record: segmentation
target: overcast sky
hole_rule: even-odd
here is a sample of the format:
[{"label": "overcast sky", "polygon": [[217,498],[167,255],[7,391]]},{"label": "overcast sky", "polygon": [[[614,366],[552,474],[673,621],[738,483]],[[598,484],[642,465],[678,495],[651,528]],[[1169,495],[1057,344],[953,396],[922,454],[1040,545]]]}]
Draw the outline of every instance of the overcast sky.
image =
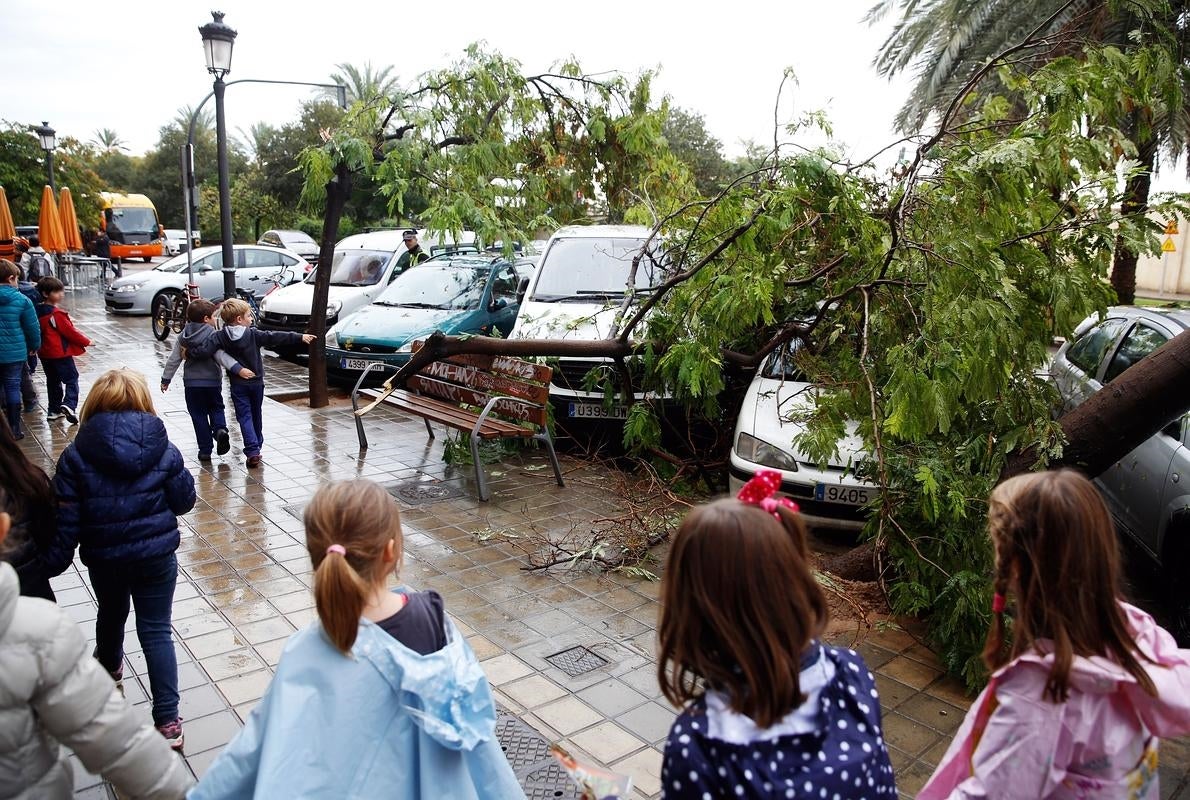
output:
[{"label": "overcast sky", "polygon": [[[251,78],[325,81],[338,63],[393,65],[402,81],[457,59],[467,44],[481,39],[535,71],[573,53],[587,71],[660,69],[658,88],[681,106],[704,114],[711,133],[723,142],[728,155],[740,154],[742,140],[772,141],[773,102],[784,67],[793,67],[799,79],[782,111],[783,120],[812,109],[827,109],[839,138],[864,157],[892,141],[891,120],[905,93],[905,81],[885,82],[868,66],[885,32],[864,26],[862,16],[873,0],[774,3],[743,0],[715,7],[684,3],[609,0],[588,4],[507,0],[500,2],[383,3],[360,0],[270,2],[234,0],[215,5],[238,32],[230,79]],[[155,146],[159,129],[183,106],[196,104],[211,90],[197,27],[210,20],[211,3],[188,0],[122,0],[116,3],[74,0],[0,0],[10,27],[0,54],[0,118],[20,123],[47,121],[62,135],[91,139],[98,128],[111,128],[124,138],[133,154]],[[226,100],[229,132],[263,121],[278,126],[292,119],[308,91],[299,88],[244,85],[229,88]]]}]

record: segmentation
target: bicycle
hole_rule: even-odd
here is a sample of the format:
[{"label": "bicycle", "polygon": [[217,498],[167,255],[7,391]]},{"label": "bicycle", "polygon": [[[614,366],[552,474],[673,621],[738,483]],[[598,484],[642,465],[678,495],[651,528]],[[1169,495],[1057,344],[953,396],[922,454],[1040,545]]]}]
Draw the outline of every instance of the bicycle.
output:
[{"label": "bicycle", "polygon": [[[168,338],[171,331],[179,335],[185,327],[187,310],[190,303],[201,297],[197,285],[189,284],[185,295],[160,297],[154,304],[151,320],[152,331],[157,340],[164,341]],[[253,327],[259,315],[259,303],[256,292],[236,287],[236,298],[246,301],[252,310]],[[285,279],[293,277],[289,270],[284,268],[265,279],[273,285],[265,292],[265,296],[285,284]]]}]

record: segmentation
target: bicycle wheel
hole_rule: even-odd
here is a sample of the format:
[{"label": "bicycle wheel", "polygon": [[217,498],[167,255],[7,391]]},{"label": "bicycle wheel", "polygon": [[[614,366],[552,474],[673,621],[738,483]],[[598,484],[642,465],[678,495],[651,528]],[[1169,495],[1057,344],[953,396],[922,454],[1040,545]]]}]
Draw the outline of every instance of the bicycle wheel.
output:
[{"label": "bicycle wheel", "polygon": [[172,330],[178,330],[176,321],[183,314],[179,314],[179,303],[181,298],[169,293],[164,293],[154,298],[151,310],[151,323],[154,336],[158,341],[165,341]]}]

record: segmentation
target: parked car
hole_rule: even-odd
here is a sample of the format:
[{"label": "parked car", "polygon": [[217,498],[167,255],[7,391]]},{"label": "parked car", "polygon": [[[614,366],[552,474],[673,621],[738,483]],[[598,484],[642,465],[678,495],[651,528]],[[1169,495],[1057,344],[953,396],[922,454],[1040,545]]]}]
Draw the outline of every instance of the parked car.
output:
[{"label": "parked car", "polygon": [[[437,330],[450,334],[497,335],[505,337],[511,332],[518,310],[517,292],[521,280],[532,273],[532,262],[473,255],[441,255],[407,270],[395,279],[373,303],[360,309],[331,328],[326,337],[326,358],[329,373],[355,378],[375,360],[396,366],[408,360],[414,341],[425,338]],[[378,369],[376,379],[384,377]]]},{"label": "parked car", "polygon": [[[151,314],[156,304],[166,297],[179,298],[184,294],[187,281],[187,258],[184,252],[150,270],[128,274],[112,282],[104,294],[107,311],[128,315]],[[254,245],[235,245],[236,283],[239,288],[250,291],[262,291],[267,279],[282,270],[288,270],[288,282],[299,280],[305,261],[298,255],[290,251]],[[223,297],[222,246],[209,246],[197,249],[192,253],[194,278],[202,297],[219,298]]]},{"label": "parked car", "polygon": [[835,454],[825,465],[814,462],[800,450],[794,440],[805,430],[804,416],[814,407],[815,387],[797,367],[793,355],[797,351],[795,345],[775,351],[761,365],[746,392],[737,420],[729,464],[730,492],[735,493],[761,469],[777,470],[782,476],[780,494],[796,501],[806,521],[812,527],[858,530],[865,524],[868,514],[865,506],[876,497],[877,487],[856,477],[856,468],[866,457],[862,441],[851,424],[847,435],[838,442]]},{"label": "parked car", "polygon": [[313,238],[304,232],[296,230],[267,230],[259,239],[257,244],[287,249],[300,255],[307,261],[313,264],[317,262],[319,254],[319,245]]},{"label": "parked car", "polygon": [[[649,235],[649,229],[643,226],[614,225],[565,226],[557,230],[547,244],[534,276],[526,285],[516,324],[510,338],[547,338],[564,336],[571,339],[594,340],[606,338],[623,297],[633,258],[640,252]],[[555,366],[550,395],[559,418],[598,420],[626,419],[628,406],[622,398],[608,404],[602,391],[591,391],[585,383],[591,370],[613,368],[610,358],[560,358]],[[654,249],[653,258],[641,260],[635,280],[636,287],[644,293],[661,280],[660,253]],[[636,360],[630,360],[629,369],[635,369]]]},{"label": "parked car", "polygon": [[[331,266],[330,289],[326,318],[328,327],[377,298],[399,273],[396,267],[400,255],[406,251],[401,230],[388,230],[348,236],[337,244]],[[262,302],[259,326],[264,329],[306,332],[310,320],[317,269],[309,272],[304,280],[276,291]],[[455,244],[452,237],[442,237],[433,243],[422,239],[422,247],[432,255],[439,250],[463,247],[475,250],[473,233],[463,232],[459,244]]]},{"label": "parked car", "polygon": [[[164,245],[167,251],[167,255],[176,255],[180,253],[184,253],[187,249],[186,238],[186,231],[183,229],[164,229]],[[192,247],[197,248],[202,245],[198,231],[192,231]]]},{"label": "parked car", "polygon": [[[1190,415],[1167,421],[1166,426],[1100,475],[1095,481],[1109,506],[1118,529],[1137,543],[1162,570],[1166,592],[1182,638],[1190,634],[1190,480],[1182,480],[1190,475]],[[1104,318],[1092,317],[1080,324],[1071,340],[1061,347],[1051,363],[1051,377],[1061,396],[1064,410],[1073,409],[1112,382],[1120,373],[1190,327],[1190,310],[1161,310],[1137,307],[1111,307]]]}]

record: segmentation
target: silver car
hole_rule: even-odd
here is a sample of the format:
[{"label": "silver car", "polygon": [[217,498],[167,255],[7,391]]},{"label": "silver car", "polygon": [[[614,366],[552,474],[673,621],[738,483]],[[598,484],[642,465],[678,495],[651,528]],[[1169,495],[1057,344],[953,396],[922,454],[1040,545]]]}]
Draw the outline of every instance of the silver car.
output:
[{"label": "silver car", "polygon": [[[1174,420],[1103,473],[1096,481],[1110,508],[1119,530],[1133,538],[1162,569],[1167,597],[1175,614],[1179,637],[1190,634],[1190,451],[1190,414]],[[1051,373],[1067,410],[1079,405],[1135,363],[1190,327],[1190,310],[1163,310],[1133,307],[1112,307],[1102,319],[1097,316],[1084,321],[1052,360]]]},{"label": "silver car", "polygon": [[[185,293],[187,280],[187,260],[184,252],[150,270],[129,273],[112,282],[105,293],[105,305],[108,311],[120,314],[139,315],[152,313],[154,305],[167,297],[179,298]],[[282,273],[282,286],[301,279],[306,263],[298,254],[279,248],[254,245],[234,245],[237,288],[264,294],[274,286],[268,279]],[[222,246],[207,246],[196,249],[192,254],[194,278],[202,297],[219,298],[223,297]]]}]

